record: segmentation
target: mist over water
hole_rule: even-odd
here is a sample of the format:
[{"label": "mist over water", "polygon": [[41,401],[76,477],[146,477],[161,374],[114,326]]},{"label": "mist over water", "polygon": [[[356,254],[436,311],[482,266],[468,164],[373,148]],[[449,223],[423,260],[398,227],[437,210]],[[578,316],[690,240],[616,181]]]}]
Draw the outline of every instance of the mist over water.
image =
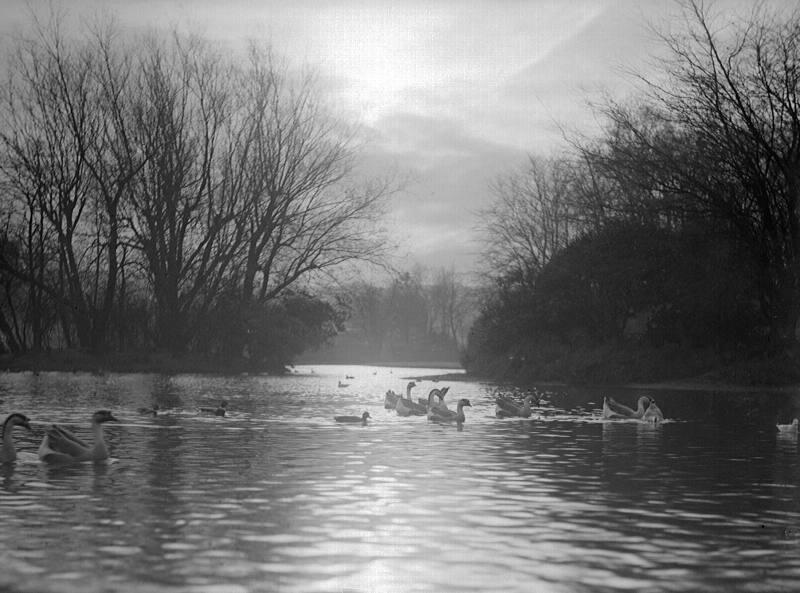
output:
[{"label": "mist over water", "polygon": [[[0,469],[0,587],[13,591],[383,592],[791,590],[800,574],[800,504],[797,436],[775,434],[774,421],[788,422],[796,411],[794,393],[538,388],[539,403],[529,420],[494,418],[495,385],[469,381],[431,381],[424,378],[442,370],[308,365],[285,377],[115,374],[20,373],[0,375],[0,412],[23,411],[33,420],[34,434],[14,431],[21,459]],[[99,408],[110,408],[121,422],[105,425],[111,461],[51,467],[39,463],[35,455],[44,427],[56,421],[89,438],[89,415]],[[432,387],[451,386],[446,400],[452,409],[461,396],[471,399],[463,431],[419,417],[402,418],[382,406],[385,390],[403,391],[409,377],[422,378],[412,395],[423,398]],[[641,393],[655,397],[669,420],[660,425],[600,420],[603,394],[631,405]],[[367,426],[337,424],[334,414],[372,415]],[[224,418],[202,414],[199,408],[227,400],[229,412]],[[164,410],[155,417],[141,416],[136,409],[156,403]]]}]

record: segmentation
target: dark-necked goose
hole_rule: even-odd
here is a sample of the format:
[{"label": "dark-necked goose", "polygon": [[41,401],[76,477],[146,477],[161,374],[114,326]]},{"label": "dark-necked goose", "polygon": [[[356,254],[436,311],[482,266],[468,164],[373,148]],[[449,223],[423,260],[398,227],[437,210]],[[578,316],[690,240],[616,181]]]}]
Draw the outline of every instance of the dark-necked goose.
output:
[{"label": "dark-necked goose", "polygon": [[466,406],[472,407],[470,401],[465,398],[458,400],[457,411],[445,410],[435,407],[430,407],[428,414],[428,419],[435,422],[448,423],[456,422],[456,423],[460,431],[465,420],[465,415],[463,409]]},{"label": "dark-necked goose", "polygon": [[531,414],[531,402],[533,399],[533,395],[527,395],[524,399],[522,405],[507,397],[503,396],[496,397],[495,404],[496,402],[495,414],[497,418],[518,417],[529,418]]},{"label": "dark-necked goose", "polygon": [[359,423],[364,427],[367,423],[367,419],[371,417],[368,411],[364,411],[361,416],[345,415],[335,416],[334,419],[336,422],[345,423]]},{"label": "dark-necked goose", "polygon": [[617,402],[612,397],[604,397],[602,416],[605,419],[622,419],[626,418],[641,419],[644,415],[645,411],[652,401],[649,397],[643,396],[638,399],[636,411],[630,408]]},{"label": "dark-necked goose", "polygon": [[201,407],[200,411],[204,413],[209,413],[213,414],[217,416],[225,416],[227,411],[227,402],[223,399],[217,407]]},{"label": "dark-necked goose", "polygon": [[148,408],[146,407],[138,408],[137,412],[143,415],[148,415],[157,416],[158,412],[160,408],[158,404],[154,404],[152,407]]},{"label": "dark-necked goose", "polygon": [[102,425],[108,421],[118,421],[109,410],[100,410],[93,414],[91,420],[91,427],[94,438],[94,443],[90,445],[83,441],[67,430],[57,425],[52,425],[47,431],[38,451],[39,457],[42,461],[49,462],[96,461],[108,459],[109,453],[103,437]]},{"label": "dark-necked goose", "polygon": [[30,431],[32,430],[30,426],[28,417],[20,413],[11,413],[5,420],[3,424],[2,446],[0,448],[0,464],[5,463],[10,463],[15,461],[17,457],[12,435],[15,426],[20,426]]}]

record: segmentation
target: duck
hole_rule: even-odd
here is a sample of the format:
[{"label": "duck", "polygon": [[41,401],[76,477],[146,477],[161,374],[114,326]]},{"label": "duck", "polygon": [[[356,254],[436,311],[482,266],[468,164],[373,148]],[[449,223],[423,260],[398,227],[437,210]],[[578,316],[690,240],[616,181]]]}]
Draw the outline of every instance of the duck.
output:
[{"label": "duck", "polygon": [[643,421],[656,423],[664,420],[664,415],[655,401],[651,399],[651,403],[646,410],[642,418]]},{"label": "duck", "polygon": [[465,420],[465,416],[463,408],[468,406],[471,407],[470,400],[463,398],[458,401],[457,411],[445,410],[435,407],[429,408],[428,415],[428,420],[443,423],[449,423],[456,422],[458,428],[460,431]]},{"label": "duck", "polygon": [[362,427],[367,425],[367,419],[371,417],[368,411],[364,411],[361,416],[345,415],[335,416],[334,419],[336,422],[345,423],[361,423]]},{"label": "duck", "polygon": [[349,383],[345,383],[341,381],[338,382],[338,387],[340,388],[344,388],[349,387]]},{"label": "duck", "polygon": [[531,402],[533,399],[533,395],[526,395],[521,405],[506,396],[497,396],[496,403],[495,414],[497,418],[518,417],[529,418],[531,414]]},{"label": "duck", "polygon": [[225,416],[227,411],[227,402],[223,399],[217,407],[201,407],[200,411],[205,413],[209,413],[213,414],[217,416]]},{"label": "duck", "polygon": [[798,433],[798,427],[799,423],[798,418],[794,418],[791,424],[776,424],[776,429],[777,427],[778,432],[785,433]]},{"label": "duck", "polygon": [[648,397],[642,395],[637,402],[637,409],[635,410],[617,402],[612,397],[604,397],[602,416],[605,419],[620,419],[625,418],[642,419],[647,408],[653,401]]},{"label": "duck", "polygon": [[91,427],[94,437],[94,443],[90,445],[83,441],[67,430],[55,424],[48,429],[38,451],[39,459],[45,462],[54,463],[81,461],[100,461],[109,458],[109,453],[103,437],[103,424],[110,421],[118,421],[109,410],[99,410],[91,416]]},{"label": "duck", "polygon": [[148,415],[157,416],[158,412],[160,408],[158,404],[154,404],[152,407],[148,408],[146,407],[138,408],[137,412],[143,415]]},{"label": "duck", "polygon": [[3,424],[2,445],[0,448],[0,464],[10,463],[15,461],[17,457],[12,435],[15,426],[20,426],[30,431],[32,430],[29,422],[29,418],[23,414],[19,413],[13,413],[8,415]]}]

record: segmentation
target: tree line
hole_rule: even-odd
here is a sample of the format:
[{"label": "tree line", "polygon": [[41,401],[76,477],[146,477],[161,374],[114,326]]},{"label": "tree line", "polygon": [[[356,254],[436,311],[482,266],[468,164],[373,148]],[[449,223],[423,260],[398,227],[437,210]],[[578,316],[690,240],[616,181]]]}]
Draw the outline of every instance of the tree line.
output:
[{"label": "tree line", "polygon": [[345,285],[340,296],[347,314],[345,324],[347,339],[337,339],[337,345],[344,361],[347,357],[363,362],[414,362],[429,359],[433,361],[456,361],[466,344],[469,329],[477,312],[480,290],[463,282],[453,268],[428,269],[418,265],[410,271],[397,273],[389,283],[379,284],[362,280]]},{"label": "tree line", "polygon": [[597,136],[572,138],[569,152],[550,158],[531,157],[526,167],[499,177],[492,187],[494,200],[483,214],[486,239],[485,262],[494,275],[494,286],[471,333],[464,362],[469,370],[499,376],[602,380],[653,379],[702,372],[715,365],[758,358],[789,362],[796,352],[800,286],[800,12],[757,7],[745,17],[716,15],[702,3],[693,0],[680,3],[687,27],[683,33],[661,34],[665,54],[653,76],[638,75],[639,91],[632,99],[607,99],[597,110],[604,127]]},{"label": "tree line", "polygon": [[111,23],[84,27],[78,35],[67,35],[62,17],[55,15],[34,22],[31,33],[16,40],[8,61],[8,77],[0,99],[0,346],[9,353],[72,347],[96,353],[149,349],[179,354],[190,352],[222,357],[246,357],[264,364],[278,364],[333,335],[342,318],[336,308],[313,292],[314,280],[350,262],[381,262],[389,246],[380,223],[391,182],[357,174],[358,139],[354,126],[341,120],[325,107],[313,72],[292,68],[269,49],[251,44],[243,55],[227,52],[199,37],[179,34],[126,37]]}]

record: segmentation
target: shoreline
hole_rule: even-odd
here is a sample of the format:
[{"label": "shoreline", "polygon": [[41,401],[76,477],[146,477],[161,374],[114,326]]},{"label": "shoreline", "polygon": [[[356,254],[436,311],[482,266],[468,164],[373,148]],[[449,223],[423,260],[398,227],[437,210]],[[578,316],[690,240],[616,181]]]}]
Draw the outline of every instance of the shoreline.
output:
[{"label": "shoreline", "polygon": [[0,355],[0,372],[84,372],[102,375],[107,372],[161,374],[205,374],[211,376],[253,373],[272,375],[282,375],[295,366],[331,365],[348,366],[399,367],[411,369],[450,369],[454,372],[403,377],[410,379],[421,377],[427,380],[448,381],[474,381],[502,385],[525,385],[533,387],[578,387],[582,385],[612,389],[646,390],[715,391],[750,393],[754,391],[777,393],[800,391],[800,383],[776,384],[738,383],[707,375],[697,377],[654,381],[593,383],[546,380],[540,381],[529,381],[499,380],[467,372],[460,363],[453,361],[418,361],[342,362],[304,361],[289,365],[285,370],[275,369],[255,369],[244,361],[237,363],[224,363],[204,357],[178,357],[165,353],[131,353],[100,357],[77,351],[72,350],[37,354],[29,353],[23,355]]}]

